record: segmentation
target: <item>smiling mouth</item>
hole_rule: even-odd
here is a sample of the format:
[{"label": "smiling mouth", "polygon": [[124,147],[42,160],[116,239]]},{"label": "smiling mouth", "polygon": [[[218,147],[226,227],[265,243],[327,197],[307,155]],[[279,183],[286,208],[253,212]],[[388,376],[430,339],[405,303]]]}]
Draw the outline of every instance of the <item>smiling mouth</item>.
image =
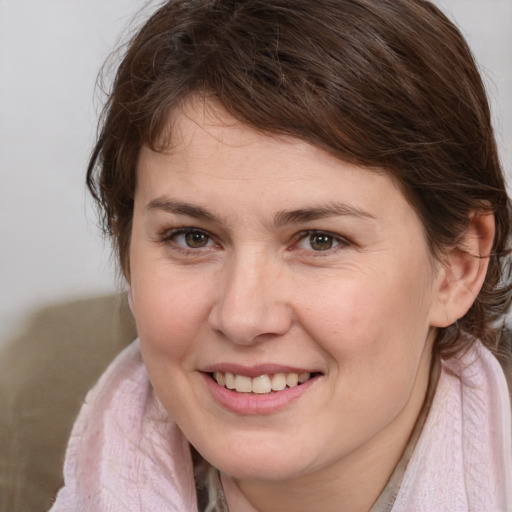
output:
[{"label": "smiling mouth", "polygon": [[281,391],[287,388],[293,388],[299,386],[320,374],[312,373],[308,372],[302,373],[284,373],[266,374],[253,378],[244,375],[240,375],[227,372],[216,371],[210,374],[217,384],[227,389],[241,393],[264,394],[268,394]]}]

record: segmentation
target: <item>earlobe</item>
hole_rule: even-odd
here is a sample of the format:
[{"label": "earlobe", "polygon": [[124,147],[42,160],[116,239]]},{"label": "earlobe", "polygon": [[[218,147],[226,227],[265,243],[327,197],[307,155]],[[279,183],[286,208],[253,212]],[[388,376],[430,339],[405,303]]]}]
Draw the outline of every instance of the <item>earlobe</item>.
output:
[{"label": "earlobe", "polygon": [[447,327],[465,315],[477,297],[484,282],[486,275],[495,232],[495,221],[494,216],[491,212],[481,211],[476,211],[471,214],[468,226],[460,243],[455,247],[448,250],[442,261],[437,284],[437,298],[431,314],[431,325],[435,327]]}]

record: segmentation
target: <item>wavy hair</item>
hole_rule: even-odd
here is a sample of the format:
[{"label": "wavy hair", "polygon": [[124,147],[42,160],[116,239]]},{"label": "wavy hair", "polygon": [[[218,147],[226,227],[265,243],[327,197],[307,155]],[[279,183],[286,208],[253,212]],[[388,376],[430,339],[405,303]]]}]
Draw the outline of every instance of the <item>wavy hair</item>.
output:
[{"label": "wavy hair", "polygon": [[422,222],[432,255],[438,258],[447,248],[458,246],[472,210],[492,211],[496,220],[496,233],[485,282],[473,306],[455,326],[439,330],[435,346],[445,358],[464,348],[460,330],[470,333],[496,351],[500,346],[501,323],[510,305],[512,290],[510,263],[511,204],[499,160],[486,93],[470,49],[458,29],[431,2],[419,0],[169,0],[158,9],[128,43],[101,119],[99,135],[88,166],[87,183],[100,208],[103,228],[112,239],[122,272],[129,280],[129,250],[138,152],[143,144],[159,151],[170,113],[194,93],[217,100],[235,118],[256,129],[269,133],[290,135],[322,147],[343,160],[390,174],[398,183]]}]

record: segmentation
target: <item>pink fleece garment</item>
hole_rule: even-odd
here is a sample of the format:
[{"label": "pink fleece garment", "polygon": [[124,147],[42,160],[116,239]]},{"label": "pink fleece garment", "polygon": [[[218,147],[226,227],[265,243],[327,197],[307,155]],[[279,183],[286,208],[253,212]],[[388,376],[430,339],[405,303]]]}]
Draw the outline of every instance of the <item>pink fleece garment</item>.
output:
[{"label": "pink fleece garment", "polygon": [[[138,342],[136,341],[119,355],[87,397],[70,438],[64,470],[65,484],[50,512],[197,512],[196,496],[191,456],[187,441],[155,397],[140,355]],[[464,356],[443,363],[439,382],[430,412],[398,491],[392,512],[512,512],[512,456],[509,394],[503,372],[497,361],[480,343],[476,343]]]}]

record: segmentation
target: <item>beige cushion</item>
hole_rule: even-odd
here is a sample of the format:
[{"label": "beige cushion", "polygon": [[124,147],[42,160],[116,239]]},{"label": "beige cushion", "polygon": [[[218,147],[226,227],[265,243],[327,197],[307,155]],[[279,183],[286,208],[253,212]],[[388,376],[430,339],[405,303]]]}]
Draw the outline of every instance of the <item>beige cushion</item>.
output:
[{"label": "beige cushion", "polygon": [[0,511],[19,512],[41,512],[47,510],[56,492],[62,485],[62,466],[67,441],[75,418],[86,394],[116,354],[136,337],[136,330],[124,295],[110,295],[51,306],[39,311],[29,320],[20,336],[9,341],[0,352]]}]

